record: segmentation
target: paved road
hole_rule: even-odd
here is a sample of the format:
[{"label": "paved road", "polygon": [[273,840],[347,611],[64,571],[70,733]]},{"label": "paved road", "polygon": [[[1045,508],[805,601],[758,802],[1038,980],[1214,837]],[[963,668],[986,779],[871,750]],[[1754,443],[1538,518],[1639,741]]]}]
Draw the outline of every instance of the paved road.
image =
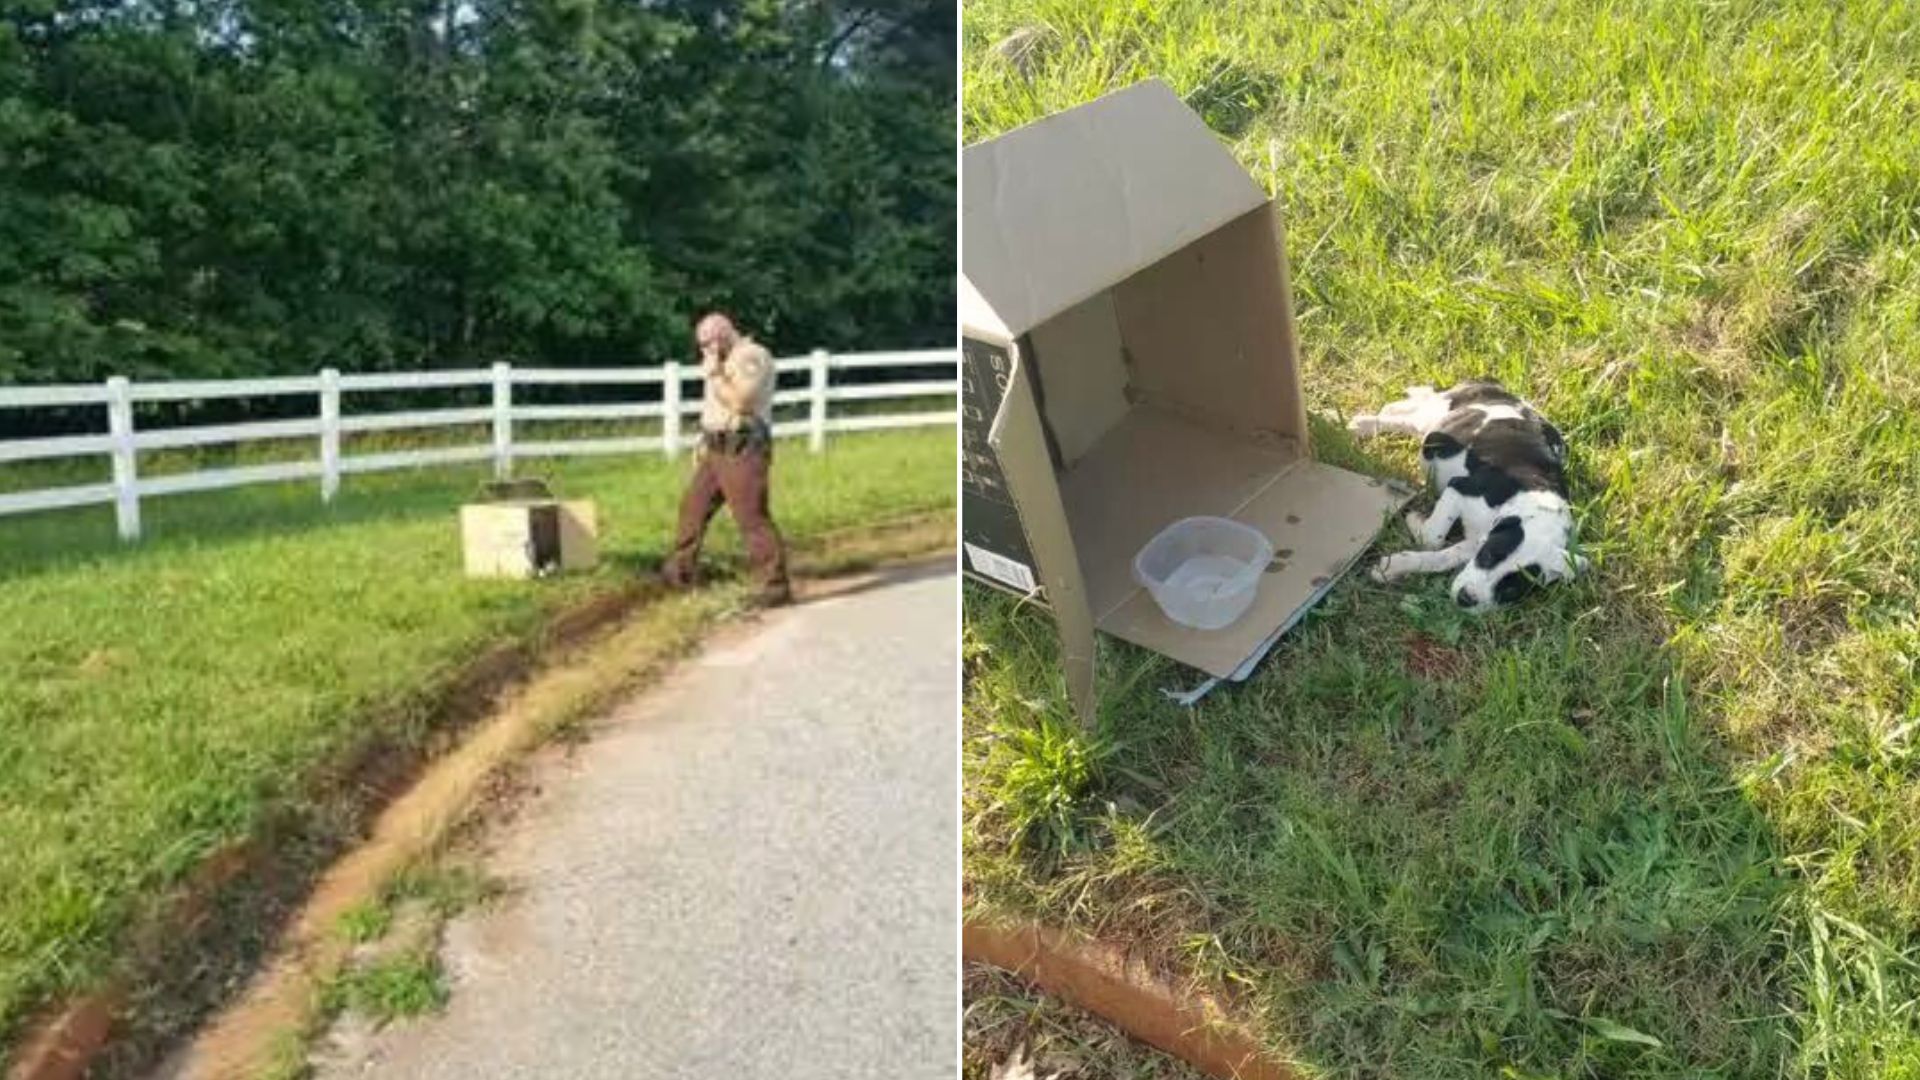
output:
[{"label": "paved road", "polygon": [[449,927],[445,956],[454,992],[444,1016],[388,1028],[323,1077],[616,1079],[952,1078],[957,1057],[956,592],[949,569],[898,576],[878,587],[773,613],[758,628],[733,634],[625,708],[579,754],[540,769],[542,790],[497,842],[491,864],[519,893]]}]

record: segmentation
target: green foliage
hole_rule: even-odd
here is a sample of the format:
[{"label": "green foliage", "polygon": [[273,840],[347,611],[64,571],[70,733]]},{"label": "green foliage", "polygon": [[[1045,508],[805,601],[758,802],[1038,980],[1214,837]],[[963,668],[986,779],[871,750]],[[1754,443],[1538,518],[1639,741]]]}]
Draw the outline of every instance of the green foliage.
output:
[{"label": "green foliage", "polygon": [[1036,836],[1042,846],[1063,850],[1074,845],[1083,808],[1079,802],[1089,789],[1103,746],[1087,737],[1076,722],[1054,710],[1044,710],[1027,723],[998,725],[989,735],[994,741],[985,767],[993,772],[997,798],[989,810],[1004,815],[1016,847]]},{"label": "green foliage", "polygon": [[389,884],[383,894],[388,905],[409,901],[421,904],[437,919],[444,920],[500,895],[505,886],[503,882],[487,875],[478,867],[464,863],[428,862],[410,867]]},{"label": "green foliage", "polygon": [[1101,734],[1085,731],[1065,706],[1062,694],[1037,692],[1057,681],[1047,666],[1053,654],[1049,642],[1033,639],[1031,629],[1008,607],[969,611],[972,621],[962,639],[962,659],[968,673],[965,722],[968,783],[965,811],[981,831],[1004,839],[1011,849],[1051,858],[1086,847],[1094,809],[1089,800],[1100,786],[1102,766],[1115,749]]},{"label": "green foliage", "polygon": [[340,936],[351,943],[362,944],[378,940],[386,934],[393,921],[393,911],[388,905],[376,903],[361,903],[353,906],[340,915],[337,925]]},{"label": "green foliage", "polygon": [[329,1013],[349,1010],[380,1022],[419,1016],[439,1011],[448,1001],[449,987],[436,958],[428,952],[418,951],[379,958],[361,967],[350,968],[328,986],[322,996],[322,1006]]},{"label": "green foliage", "polygon": [[723,305],[780,349],[937,345],[951,341],[954,195],[951,61],[929,62],[927,49],[952,49],[951,6],[919,0],[843,5],[811,0],[682,0],[624,5],[585,0],[478,0],[456,4],[361,0],[326,5],[253,0],[207,5],[15,2],[0,6],[0,383],[94,380],[116,373],[140,377],[237,377],[338,367],[358,371],[464,365],[501,359],[548,364],[646,363],[686,353],[688,320],[706,306]]}]

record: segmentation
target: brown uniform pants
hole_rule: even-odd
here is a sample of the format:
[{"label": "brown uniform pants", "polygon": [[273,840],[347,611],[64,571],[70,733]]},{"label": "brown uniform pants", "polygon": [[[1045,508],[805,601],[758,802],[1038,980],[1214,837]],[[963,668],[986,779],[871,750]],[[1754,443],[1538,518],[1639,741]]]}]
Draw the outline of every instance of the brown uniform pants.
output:
[{"label": "brown uniform pants", "polygon": [[703,449],[693,477],[682,501],[674,550],[663,569],[663,577],[675,584],[692,584],[696,579],[699,553],[709,521],[723,502],[729,507],[748,549],[755,584],[763,590],[784,591],[788,586],[784,546],[769,512],[770,446],[761,443],[732,453],[712,448]]}]

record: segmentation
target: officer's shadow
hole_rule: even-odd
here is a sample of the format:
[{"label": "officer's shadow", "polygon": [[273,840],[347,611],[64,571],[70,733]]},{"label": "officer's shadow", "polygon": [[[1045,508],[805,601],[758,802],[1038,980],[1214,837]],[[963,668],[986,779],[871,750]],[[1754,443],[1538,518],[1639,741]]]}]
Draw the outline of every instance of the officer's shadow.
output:
[{"label": "officer's shadow", "polygon": [[[819,562],[803,551],[791,553],[795,604],[801,605],[956,575],[955,555],[947,550],[896,560],[877,558],[840,558]],[[744,556],[727,552],[702,556],[701,588],[745,584],[749,579],[749,566]],[[605,562],[619,571],[648,582],[656,579],[665,561],[664,551],[616,552],[605,556]]]}]

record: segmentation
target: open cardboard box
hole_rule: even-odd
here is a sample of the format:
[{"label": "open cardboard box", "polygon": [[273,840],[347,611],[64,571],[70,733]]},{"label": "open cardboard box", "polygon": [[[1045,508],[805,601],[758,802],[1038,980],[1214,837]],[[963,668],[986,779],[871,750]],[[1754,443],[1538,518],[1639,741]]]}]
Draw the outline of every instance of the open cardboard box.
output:
[{"label": "open cardboard box", "polygon": [[[962,400],[964,569],[977,579],[1042,599],[1060,626],[1068,687],[1082,717],[1092,717],[1094,630],[1144,646],[1222,679],[1243,679],[1276,640],[1355,563],[1410,491],[1312,460],[1298,367],[1283,234],[1276,207],[1197,116],[1158,80],[1144,82],[963,150]],[[1186,516],[1226,516],[1261,529],[1279,553],[1247,614],[1224,630],[1199,632],[1171,622],[1133,577],[1132,558],[1162,527]]]},{"label": "open cardboard box", "polygon": [[460,519],[464,567],[468,576],[527,579],[554,572],[591,570],[598,562],[598,518],[596,504],[590,500],[562,500],[555,497],[545,483],[536,479],[490,483],[479,498],[460,507]]}]

